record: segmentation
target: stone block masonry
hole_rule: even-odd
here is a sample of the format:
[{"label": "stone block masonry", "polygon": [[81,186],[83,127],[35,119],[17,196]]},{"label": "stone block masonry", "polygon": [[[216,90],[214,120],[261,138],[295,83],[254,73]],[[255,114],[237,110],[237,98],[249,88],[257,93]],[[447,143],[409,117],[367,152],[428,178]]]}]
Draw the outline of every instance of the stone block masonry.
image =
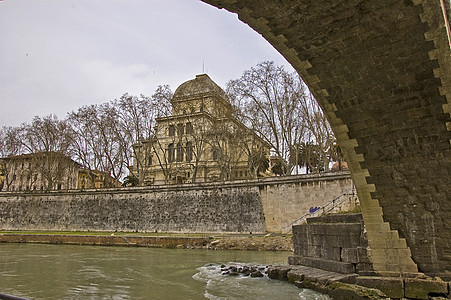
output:
[{"label": "stone block masonry", "polygon": [[[300,176],[276,179],[269,181],[263,181],[259,188],[265,215],[266,228],[268,232],[283,232],[287,227],[291,229],[292,222],[309,213],[312,208],[321,208],[335,199],[353,190],[353,183],[346,173],[341,173],[337,174],[331,173],[331,174]],[[351,193],[344,202],[334,209],[336,211],[345,211],[354,208],[356,199]],[[287,179],[292,178],[292,180]]]},{"label": "stone block masonry", "polygon": [[289,263],[293,265],[302,265],[339,273],[346,274],[356,273],[362,275],[374,275],[373,267],[369,260],[367,252],[368,242],[364,233],[363,219],[361,214],[350,214],[348,215],[332,215],[308,219],[307,224],[293,226],[293,234],[294,256],[289,258]]},{"label": "stone block masonry", "polygon": [[226,188],[217,187],[208,189],[177,190],[173,189],[111,190],[103,192],[82,192],[54,193],[35,195],[18,195],[14,197],[2,197],[0,201],[1,229],[30,230],[107,231],[176,232],[265,232],[263,211],[257,187],[236,188],[232,187]]},{"label": "stone block masonry", "polygon": [[282,54],[299,73],[324,111],[347,162],[356,186],[366,227],[371,259],[375,271],[402,273],[420,271],[435,276],[449,276],[451,271],[451,196],[451,63],[449,36],[447,32],[451,18],[451,5],[449,1],[430,0],[330,1],[297,0],[293,1],[253,0],[203,0],[203,1],[238,14],[238,18],[256,30]]},{"label": "stone block masonry", "polygon": [[[274,178],[246,181],[149,187],[57,192],[39,193],[0,193],[0,229],[5,230],[106,231],[172,232],[227,233],[254,233],[275,232],[293,220],[283,215],[288,207],[293,219],[298,218],[306,213],[311,206],[320,206],[333,198],[352,186],[349,173],[295,176],[283,178]],[[268,191],[284,191],[274,194],[268,198]],[[313,194],[317,197],[302,197]],[[269,215],[272,222],[267,222]],[[322,189],[322,194],[318,191]]]}]

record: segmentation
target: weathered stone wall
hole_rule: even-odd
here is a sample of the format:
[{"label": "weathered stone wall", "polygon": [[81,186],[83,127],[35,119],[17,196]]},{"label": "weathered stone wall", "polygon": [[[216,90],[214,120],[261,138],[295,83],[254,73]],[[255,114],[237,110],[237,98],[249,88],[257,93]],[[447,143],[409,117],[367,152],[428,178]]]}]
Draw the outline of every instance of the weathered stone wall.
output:
[{"label": "weathered stone wall", "polygon": [[202,1],[237,13],[239,18],[260,33],[286,58],[302,77],[325,112],[346,159],[356,186],[366,227],[371,257],[375,269],[381,273],[388,272],[400,273],[420,271],[439,274],[451,273],[451,192],[451,52],[445,22],[450,26],[451,14],[450,1],[444,1],[445,10],[441,6],[441,1],[429,0],[413,0],[399,1],[389,0],[371,1],[349,0],[333,1],[211,0]]},{"label": "weathered stone wall", "polygon": [[364,233],[364,228],[363,219],[361,214],[345,214],[341,215],[331,215],[313,218],[309,218],[306,224],[293,226],[293,236],[294,256],[289,258],[290,264],[298,264],[340,273],[356,273],[362,275],[374,275],[373,267],[369,260],[367,253],[368,242]]},{"label": "weathered stone wall", "polygon": [[39,230],[105,231],[154,231],[177,232],[265,232],[263,211],[257,187],[224,188],[218,187],[211,188],[179,189],[138,189],[78,192],[39,194],[24,194],[0,198],[0,217],[2,229]]},{"label": "weathered stone wall", "polygon": [[[292,222],[309,213],[310,208],[321,208],[331,201],[340,197],[346,192],[350,192],[354,190],[352,181],[347,173],[335,174],[329,174],[315,175],[294,177],[291,181],[284,179],[281,182],[273,181],[260,186],[260,193],[264,210],[267,232],[282,232],[291,231]],[[337,207],[337,211],[345,211],[353,207],[355,198],[348,195],[349,200]]]},{"label": "weathered stone wall", "polygon": [[[338,174],[310,175],[224,183],[213,183],[145,188],[133,188],[37,193],[0,193],[0,230],[51,230],[96,231],[185,232],[237,232],[252,233],[272,232],[293,220],[282,215],[286,213],[285,206],[290,210],[293,218],[298,218],[307,212],[310,206],[316,206],[333,199],[327,199],[353,186],[348,172]],[[265,221],[265,213],[271,217],[270,227]],[[276,189],[280,193],[273,193]],[[277,208],[276,213],[271,211]]]}]

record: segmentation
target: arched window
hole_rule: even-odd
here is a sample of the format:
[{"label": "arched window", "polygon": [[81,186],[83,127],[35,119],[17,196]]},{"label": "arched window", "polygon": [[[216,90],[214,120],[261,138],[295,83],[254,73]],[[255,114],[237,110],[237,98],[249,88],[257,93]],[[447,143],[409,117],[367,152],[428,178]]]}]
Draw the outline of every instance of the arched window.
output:
[{"label": "arched window", "polygon": [[175,154],[174,151],[174,144],[169,144],[168,149],[168,162],[170,163],[174,161]]},{"label": "arched window", "polygon": [[186,151],[185,158],[187,162],[190,162],[193,158],[193,153],[192,144],[191,142],[187,142],[186,145]]},{"label": "arched window", "polygon": [[183,160],[183,148],[181,143],[178,143],[177,146],[177,154],[176,152],[177,157],[176,158],[178,162],[184,161]]}]

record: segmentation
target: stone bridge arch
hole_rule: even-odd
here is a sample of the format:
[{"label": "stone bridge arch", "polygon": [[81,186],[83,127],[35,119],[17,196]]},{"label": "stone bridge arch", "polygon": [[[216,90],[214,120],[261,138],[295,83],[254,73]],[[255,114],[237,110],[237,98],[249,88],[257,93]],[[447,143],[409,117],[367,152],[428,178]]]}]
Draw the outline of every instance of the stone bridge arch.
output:
[{"label": "stone bridge arch", "polygon": [[310,88],[326,114],[342,147],[360,198],[370,249],[370,257],[376,271],[382,274],[389,272],[404,273],[420,271],[449,277],[451,273],[451,55],[449,36],[445,26],[450,18],[450,3],[446,0],[365,1],[359,0],[319,1],[306,0],[284,1],[262,0],[202,0],[207,3],[237,13],[240,19],[261,34],[292,64]]}]

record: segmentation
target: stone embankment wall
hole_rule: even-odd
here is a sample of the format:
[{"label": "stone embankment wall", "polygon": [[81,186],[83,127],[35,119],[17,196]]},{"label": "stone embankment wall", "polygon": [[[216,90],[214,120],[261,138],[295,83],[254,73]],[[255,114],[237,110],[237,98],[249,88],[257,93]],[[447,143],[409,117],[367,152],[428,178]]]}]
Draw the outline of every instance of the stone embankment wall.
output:
[{"label": "stone embankment wall", "polygon": [[[260,187],[260,194],[265,216],[266,228],[268,232],[285,232],[287,228],[290,229],[293,222],[309,213],[311,210],[320,209],[335,199],[354,190],[353,183],[348,173],[334,173],[318,175],[302,176],[296,176],[285,178],[281,178],[281,180],[263,181]],[[352,197],[352,192],[346,202],[339,204],[339,207],[335,207],[334,212],[350,210],[354,208],[356,201],[356,197]]]},{"label": "stone embankment wall", "polygon": [[39,192],[27,193],[0,193],[0,229],[5,230],[117,231],[162,232],[216,232],[253,233],[274,232],[308,212],[310,207],[323,205],[352,187],[352,182],[348,173],[308,175],[222,183],[212,183],[115,189],[89,190],[75,190],[43,193]]}]

